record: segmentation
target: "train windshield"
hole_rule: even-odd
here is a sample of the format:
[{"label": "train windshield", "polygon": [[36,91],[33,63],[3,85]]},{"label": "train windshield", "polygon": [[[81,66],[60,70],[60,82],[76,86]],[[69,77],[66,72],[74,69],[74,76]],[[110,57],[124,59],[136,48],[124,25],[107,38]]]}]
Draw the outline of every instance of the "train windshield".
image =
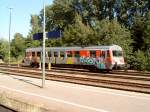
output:
[{"label": "train windshield", "polygon": [[114,50],[113,52],[113,56],[116,57],[122,57],[123,56],[123,52],[122,51]]}]

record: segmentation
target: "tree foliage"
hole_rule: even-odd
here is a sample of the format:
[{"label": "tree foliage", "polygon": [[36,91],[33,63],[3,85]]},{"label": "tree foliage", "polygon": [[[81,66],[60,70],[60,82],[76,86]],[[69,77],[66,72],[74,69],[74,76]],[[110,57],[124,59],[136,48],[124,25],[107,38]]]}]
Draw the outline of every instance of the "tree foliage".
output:
[{"label": "tree foliage", "polygon": [[133,69],[140,70],[146,70],[148,65],[148,58],[146,57],[144,52],[139,50],[134,53],[134,57],[132,57],[132,65]]},{"label": "tree foliage", "polygon": [[97,36],[96,40],[99,41],[100,44],[103,45],[110,45],[114,44],[119,45],[123,48],[125,52],[124,52],[125,57],[129,59],[128,55],[132,53],[132,47],[130,46],[132,42],[131,35],[129,30],[123,26],[122,26],[116,21],[114,20],[110,21],[108,20],[104,20],[100,22],[96,30],[97,30],[96,36]]},{"label": "tree foliage", "polygon": [[[102,45],[108,45],[115,44],[120,45],[124,49],[124,53],[126,61],[130,64],[132,68],[140,70],[149,70],[148,66],[150,66],[150,49],[149,51],[150,45],[150,1],[148,0],[90,0],[54,0],[52,5],[46,6],[46,31],[58,30],[62,30],[64,36],[60,39],[54,40],[46,40],[46,46],[79,46]],[[43,10],[42,8],[39,15],[31,15],[31,21],[30,19],[31,28],[27,37],[25,38],[20,34],[18,33],[14,35],[14,38],[11,43],[12,48],[11,51],[12,56],[17,58],[19,55],[23,55],[24,49],[30,47],[36,47],[41,46],[41,41],[36,41],[32,39],[33,35],[36,33],[42,32],[43,22]],[[3,48],[4,45],[1,43],[8,43],[0,39],[0,45],[1,49],[0,53],[4,58],[7,53],[5,52],[6,46]]]},{"label": "tree foliage", "polygon": [[14,38],[11,43],[11,55],[16,58],[18,58],[20,55],[23,56],[25,49],[25,40],[23,36],[21,35],[23,34],[17,33],[14,35]]},{"label": "tree foliage", "polygon": [[150,48],[150,11],[147,15],[146,20],[144,23],[143,31],[144,29],[143,34],[143,36],[144,40],[143,38],[144,43],[143,47],[144,45],[144,50],[146,50]]},{"label": "tree foliage", "polygon": [[25,42],[26,47],[36,47],[40,45],[40,42],[39,41],[35,41],[32,39],[34,34],[37,33],[41,33],[42,31],[42,29],[41,24],[42,24],[40,20],[40,17],[37,15],[31,15],[31,19],[30,23],[31,25],[31,30],[29,32]]},{"label": "tree foliage", "polygon": [[150,47],[149,50],[148,48],[145,54],[145,55],[147,59],[147,63],[146,70],[149,70],[150,72]]},{"label": "tree foliage", "polygon": [[8,59],[8,52],[9,52],[8,48],[9,44],[8,41],[2,38],[1,40],[0,38],[0,58],[4,60],[5,61],[9,60]]},{"label": "tree foliage", "polygon": [[139,49],[140,50],[142,50],[144,46],[144,38],[143,34],[144,26],[143,27],[144,22],[144,18],[139,16],[137,16],[134,18],[134,22],[132,27],[131,28],[131,32],[133,41],[132,46],[133,44],[133,50],[136,51]]},{"label": "tree foliage", "polygon": [[76,20],[74,24],[73,25],[69,25],[64,31],[63,38],[63,43],[67,46],[87,46],[93,44],[95,44],[94,41],[95,40],[94,37],[92,37],[93,30],[88,26],[86,26],[86,25],[82,23],[82,17],[81,19],[80,15],[77,15],[75,20]]}]

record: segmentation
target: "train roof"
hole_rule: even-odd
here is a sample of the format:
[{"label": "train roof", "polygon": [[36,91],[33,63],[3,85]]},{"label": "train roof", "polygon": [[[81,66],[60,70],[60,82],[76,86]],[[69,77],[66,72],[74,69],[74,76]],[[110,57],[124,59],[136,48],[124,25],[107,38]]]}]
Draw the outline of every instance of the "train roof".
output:
[{"label": "train roof", "polygon": [[[116,45],[110,45],[106,46],[102,45],[100,46],[95,46],[81,47],[46,47],[46,51],[52,50],[53,51],[59,51],[59,50],[63,51],[76,50],[74,51],[83,50],[122,50],[122,49],[120,46]],[[26,52],[37,51],[42,51],[42,47],[37,47],[35,48],[28,48],[27,47]]]}]

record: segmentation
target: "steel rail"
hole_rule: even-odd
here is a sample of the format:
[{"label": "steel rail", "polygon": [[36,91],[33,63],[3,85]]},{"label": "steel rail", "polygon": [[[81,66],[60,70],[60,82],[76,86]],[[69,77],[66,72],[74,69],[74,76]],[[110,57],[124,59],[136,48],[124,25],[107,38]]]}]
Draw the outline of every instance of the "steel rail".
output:
[{"label": "steel rail", "polygon": [[[150,94],[150,84],[148,80],[145,84],[145,81],[139,81],[141,82],[134,81],[136,82],[131,81],[131,79],[125,80],[123,81],[122,79],[103,77],[99,78],[94,76],[88,76],[76,74],[62,73],[53,72],[49,71],[50,72],[46,72],[46,79],[52,80],[56,80],[60,81],[76,83],[80,84],[96,86],[103,87],[118,89],[132,91],[146,93]],[[0,71],[1,69],[0,73],[1,72],[9,74],[19,75],[26,76],[30,77],[41,78],[40,76],[41,72],[32,69],[32,70],[20,68],[15,69],[13,68],[2,68],[1,66]]]}]

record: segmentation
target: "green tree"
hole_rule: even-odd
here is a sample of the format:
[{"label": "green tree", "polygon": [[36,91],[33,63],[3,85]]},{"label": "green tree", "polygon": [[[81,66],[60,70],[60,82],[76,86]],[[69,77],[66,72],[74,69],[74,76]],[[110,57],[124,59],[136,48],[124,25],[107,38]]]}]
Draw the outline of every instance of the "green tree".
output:
[{"label": "green tree", "polygon": [[[149,9],[149,1],[147,0],[144,1],[140,0],[134,0],[129,1],[123,0],[69,0],[54,0],[54,2],[52,5],[46,6],[46,31],[61,29],[63,32],[63,38],[58,40],[46,40],[46,46],[77,46],[100,45],[105,45],[116,44],[121,46],[124,50],[125,59],[129,62],[133,68],[144,70],[146,65],[143,64],[141,68],[138,63],[143,63],[142,58],[147,61],[149,54],[143,53],[147,57],[143,57],[142,51],[146,52],[150,46],[150,21],[150,17],[147,13]],[[35,47],[40,46],[40,41],[33,41],[32,37],[34,33],[42,32],[43,14],[43,8],[39,15],[31,15],[31,29],[28,36],[26,40],[26,47]],[[137,60],[138,55],[140,55],[139,60]],[[137,64],[133,63],[137,61]]]},{"label": "green tree", "polygon": [[143,70],[150,70],[149,65],[150,65],[149,61],[150,63],[150,49],[149,51],[150,45],[150,12],[149,14],[148,12],[146,17],[141,17],[139,16],[135,17],[135,20],[133,25],[131,29],[132,36],[133,40],[134,40],[132,46],[133,44],[133,51],[137,51],[135,52],[134,52],[131,62],[131,66],[136,69]]},{"label": "green tree", "polygon": [[4,39],[0,39],[0,56],[4,61],[8,61],[8,47],[9,45],[8,41]]},{"label": "green tree", "polygon": [[133,46],[135,51],[139,50],[137,49],[145,51],[149,48],[150,48],[150,12],[149,12],[146,17],[135,17],[135,20],[133,25],[131,29],[132,37],[134,41]]},{"label": "green tree", "polygon": [[31,15],[31,22],[30,20],[31,27],[31,31],[29,31],[33,34],[36,33],[41,32],[41,28],[40,19],[38,15]]},{"label": "green tree", "polygon": [[143,29],[144,31],[143,32],[144,44],[144,48],[145,52],[149,47],[150,49],[150,11],[147,15],[146,20],[144,23],[144,27]]},{"label": "green tree", "polygon": [[143,50],[144,44],[143,29],[144,31],[144,22],[145,22],[143,17],[137,16],[134,18],[134,22],[132,27],[131,28],[131,32],[133,41],[133,45],[132,43],[134,49],[132,50],[136,51],[139,50]]},{"label": "green tree", "polygon": [[23,34],[17,33],[14,35],[14,39],[12,39],[11,46],[11,51],[12,57],[15,57],[13,58],[18,59],[18,57],[22,56],[23,57],[24,56],[25,48],[25,38],[21,35]]},{"label": "green tree", "polygon": [[131,45],[132,41],[130,31],[123,26],[121,26],[118,22],[113,20],[113,21],[108,20],[104,20],[100,22],[99,21],[97,28],[95,29],[97,33],[96,32],[97,40],[102,46],[102,44],[106,45],[110,45],[114,44],[119,45],[123,48],[125,52],[124,53],[126,54],[124,54],[127,60],[129,60],[129,55],[132,54],[132,47]]},{"label": "green tree", "polygon": [[93,30],[88,26],[87,26],[82,23],[82,19],[80,15],[77,14],[76,19],[75,18],[76,22],[72,25],[69,25],[65,30],[63,34],[63,43],[67,46],[78,46],[76,45],[81,46],[85,46],[93,44],[95,43],[93,43],[94,39],[91,35],[93,34]]},{"label": "green tree", "polygon": [[147,64],[146,69],[150,71],[150,48],[148,49],[147,50],[145,53],[147,60],[148,66]]},{"label": "green tree", "polygon": [[140,70],[146,70],[148,65],[148,61],[146,57],[144,52],[139,50],[135,52],[134,55],[133,59],[132,60],[132,64],[131,65],[133,69]]},{"label": "green tree", "polygon": [[40,41],[34,40],[32,39],[34,34],[37,33],[41,32],[40,33],[42,32],[42,29],[41,24],[39,16],[35,15],[31,15],[30,26],[31,24],[31,30],[29,32],[27,37],[25,41],[26,48],[31,47],[36,47],[40,46]]},{"label": "green tree", "polygon": [[[72,5],[72,1],[74,0],[54,0],[53,5],[46,6],[46,31],[54,30],[55,29],[60,28],[64,29],[68,24],[72,24],[74,20],[75,15]],[[42,9],[39,16],[41,24],[42,24],[43,18],[43,9]]]}]

